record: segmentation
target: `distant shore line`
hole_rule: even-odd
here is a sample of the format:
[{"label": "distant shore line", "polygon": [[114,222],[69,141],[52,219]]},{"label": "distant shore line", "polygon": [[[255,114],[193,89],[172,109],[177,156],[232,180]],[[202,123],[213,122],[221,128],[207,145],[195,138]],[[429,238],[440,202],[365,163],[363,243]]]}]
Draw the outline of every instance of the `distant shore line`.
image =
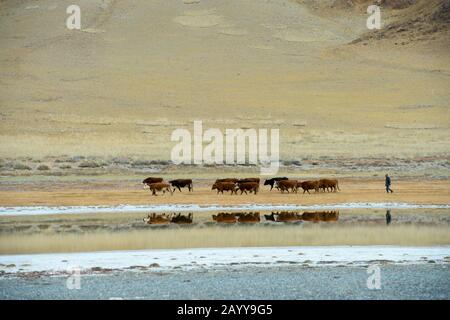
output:
[{"label": "distant shore line", "polygon": [[354,202],[350,203],[323,204],[311,205],[283,204],[249,204],[227,205],[219,205],[211,204],[207,205],[191,204],[169,204],[147,205],[132,205],[98,206],[30,206],[0,207],[0,216],[44,215],[65,214],[104,213],[137,212],[155,212],[174,211],[185,212],[189,211],[194,212],[217,211],[259,210],[263,211],[276,210],[328,210],[351,209],[450,209],[450,204],[425,204],[377,202]]}]

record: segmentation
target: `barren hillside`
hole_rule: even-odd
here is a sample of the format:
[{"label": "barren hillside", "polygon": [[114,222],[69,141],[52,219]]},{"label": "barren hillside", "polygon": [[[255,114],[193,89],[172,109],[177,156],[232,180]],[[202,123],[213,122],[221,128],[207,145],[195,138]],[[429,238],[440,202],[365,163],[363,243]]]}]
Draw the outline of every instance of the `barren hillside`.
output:
[{"label": "barren hillside", "polygon": [[[17,1],[0,1],[0,156],[9,161],[19,157],[38,159],[50,156],[134,157],[146,160],[170,159],[171,132],[178,128],[192,129],[193,120],[203,120],[205,128],[279,128],[281,136],[280,152],[284,160],[326,157],[407,157],[448,155],[450,78],[449,52],[443,48],[441,38],[427,41],[424,47],[398,46],[394,43],[409,42],[411,38],[429,37],[446,32],[448,24],[448,6],[442,1],[386,1],[389,26],[381,31],[368,33],[365,24],[367,15],[363,7],[368,1],[293,1],[287,0],[263,1],[165,1],[81,0],[82,31],[68,30],[65,26],[67,0]],[[356,39],[373,39],[392,36],[400,39],[381,45],[347,45]],[[335,8],[319,11],[313,7],[334,4]]]}]

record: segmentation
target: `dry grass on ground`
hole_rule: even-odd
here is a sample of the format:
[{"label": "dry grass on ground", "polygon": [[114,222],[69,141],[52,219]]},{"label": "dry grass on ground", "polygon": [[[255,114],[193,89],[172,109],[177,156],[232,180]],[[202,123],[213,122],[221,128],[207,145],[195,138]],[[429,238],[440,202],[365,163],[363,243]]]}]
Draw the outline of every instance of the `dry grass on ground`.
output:
[{"label": "dry grass on ground", "polygon": [[[68,31],[64,24],[65,9],[72,1],[39,0],[0,1],[0,29],[2,33],[0,70],[0,157],[88,156],[138,156],[143,158],[169,160],[173,142],[169,139],[173,130],[179,128],[192,129],[192,120],[204,120],[204,128],[280,128],[280,151],[282,159],[296,159],[306,156],[408,156],[446,154],[448,150],[449,131],[448,127],[449,61],[448,39],[434,34],[420,45],[400,45],[409,41],[409,30],[398,33],[399,40],[368,45],[347,46],[367,31],[365,9],[346,13],[330,8],[319,8],[320,13],[329,12],[328,18],[322,18],[306,8],[303,2],[332,3],[337,1],[241,1],[238,6],[234,1],[204,1],[189,6],[180,1],[83,1],[82,32]],[[433,28],[432,22],[426,19],[424,29]],[[412,33],[420,28],[414,23]],[[383,10],[383,19],[390,10]],[[372,1],[357,1],[366,4]]]}]

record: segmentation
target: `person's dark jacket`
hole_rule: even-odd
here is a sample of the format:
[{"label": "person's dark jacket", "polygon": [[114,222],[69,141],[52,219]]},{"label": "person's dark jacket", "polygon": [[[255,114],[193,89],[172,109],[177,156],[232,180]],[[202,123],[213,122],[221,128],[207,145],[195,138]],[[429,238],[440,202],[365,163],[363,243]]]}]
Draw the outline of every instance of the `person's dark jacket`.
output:
[{"label": "person's dark jacket", "polygon": [[385,184],[386,186],[390,186],[391,184],[391,180],[389,176],[387,178],[386,176]]}]

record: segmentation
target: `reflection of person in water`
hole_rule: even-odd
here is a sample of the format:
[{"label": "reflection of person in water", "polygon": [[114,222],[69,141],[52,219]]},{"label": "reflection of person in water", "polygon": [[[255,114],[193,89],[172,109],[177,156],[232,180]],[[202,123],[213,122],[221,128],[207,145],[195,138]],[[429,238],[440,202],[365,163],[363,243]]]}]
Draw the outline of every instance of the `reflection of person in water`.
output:
[{"label": "reflection of person in water", "polygon": [[386,223],[388,226],[391,222],[392,217],[391,214],[391,210],[388,209],[386,212]]}]

